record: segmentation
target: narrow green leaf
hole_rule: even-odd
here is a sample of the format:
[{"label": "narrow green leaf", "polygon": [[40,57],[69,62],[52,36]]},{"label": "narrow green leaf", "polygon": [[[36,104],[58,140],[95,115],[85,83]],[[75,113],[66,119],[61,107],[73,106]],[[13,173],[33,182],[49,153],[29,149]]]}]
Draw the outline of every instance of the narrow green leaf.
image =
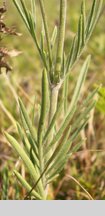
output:
[{"label": "narrow green leaf", "polygon": [[28,10],[24,1],[25,0],[20,0],[22,8],[28,23],[30,23],[29,19],[29,15]]},{"label": "narrow green leaf", "polygon": [[24,105],[23,104],[23,103],[20,98],[19,101],[20,109],[24,117],[24,119],[26,123],[31,135],[32,135],[33,140],[36,142],[37,137],[37,133],[34,127],[33,126],[31,121],[28,115]]},{"label": "narrow green leaf", "polygon": [[48,101],[49,93],[48,95],[49,87],[49,86],[47,74],[46,70],[43,71],[42,84],[42,98],[41,111],[39,123],[38,134],[38,138],[41,138],[42,134],[42,133],[44,129],[46,118],[46,117],[48,110]]},{"label": "narrow green leaf", "polygon": [[[14,173],[20,183],[21,183],[22,187],[26,188],[26,189],[28,193],[31,189],[32,188],[28,183],[20,174],[20,173],[15,170],[14,169]],[[33,190],[31,194],[31,195],[35,197],[36,199],[41,200],[42,198],[37,192]]]},{"label": "narrow green leaf", "polygon": [[91,9],[88,20],[86,30],[86,36],[89,37],[90,37],[91,33],[92,33],[95,26],[97,22],[100,15],[103,3],[103,0],[98,0],[100,1],[96,0],[93,0],[92,8]]},{"label": "narrow green leaf", "polygon": [[2,191],[1,196],[2,194],[2,200],[8,200],[8,196],[9,186],[9,174],[8,176],[9,172],[8,174],[8,168],[6,167],[4,167],[2,171]]},{"label": "narrow green leaf", "polygon": [[41,51],[43,54],[44,50],[44,40],[45,34],[44,36],[44,31],[42,29],[41,33],[40,46]]},{"label": "narrow green leaf", "polygon": [[85,44],[86,35],[85,35],[86,21],[86,9],[85,0],[83,0],[81,7],[81,13],[83,17],[82,26],[82,46],[86,45]]},{"label": "narrow green leaf", "polygon": [[68,125],[69,123],[70,125],[70,122],[75,112],[76,108],[74,106],[74,110],[73,108],[71,112],[69,112],[69,113],[63,122],[60,128],[53,139],[51,143],[50,142],[48,146],[47,147],[46,149],[45,147],[45,153],[48,153],[55,143],[59,141],[66,128]]},{"label": "narrow green leaf", "polygon": [[80,116],[76,117],[76,119],[73,124],[72,127],[72,132],[81,122],[81,121],[87,117],[92,109],[95,107],[96,102],[94,101],[93,100],[91,104],[86,107],[88,108],[85,108],[85,110],[81,112],[82,113],[78,115]]},{"label": "narrow green leaf", "polygon": [[86,30],[86,35],[88,35],[89,31],[94,20],[95,14],[96,16],[97,10],[96,11],[97,7],[97,0],[93,0],[93,1],[91,9],[88,20]]},{"label": "narrow green leaf", "polygon": [[77,42],[77,46],[76,57],[77,59],[77,57],[80,53],[82,44],[83,30],[83,15],[81,15],[79,20],[78,29],[78,33]]},{"label": "narrow green leaf", "polygon": [[76,105],[79,99],[83,85],[87,74],[90,62],[90,55],[89,55],[84,63],[80,73],[79,77],[77,81],[76,87],[74,91],[74,93],[72,97],[72,100],[70,104],[70,108],[68,109],[72,110],[74,106],[75,105]]},{"label": "narrow green leaf", "polygon": [[53,48],[54,47],[57,36],[57,26],[55,26],[52,34],[51,41],[51,48]]},{"label": "narrow green leaf", "polygon": [[66,65],[65,74],[67,74],[69,70],[69,68],[71,68],[74,62],[74,59],[76,55],[76,52],[77,48],[76,50],[77,46],[77,35],[75,35],[72,42],[69,55],[68,54]]},{"label": "narrow green leaf", "polygon": [[70,135],[71,129],[71,127],[70,127],[68,128],[67,128],[61,139],[58,144],[52,156],[52,161],[50,163],[52,162],[51,166],[49,166],[49,174],[50,172],[53,168],[57,166],[59,160],[60,163],[60,159],[64,157],[65,158],[66,158],[65,147],[65,146]]},{"label": "narrow green leaf", "polygon": [[21,127],[19,123],[17,121],[17,127],[19,135],[22,141],[23,143],[24,141],[24,135]]},{"label": "narrow green leaf", "polygon": [[81,130],[83,130],[83,127],[84,129],[87,124],[89,117],[86,117],[86,118],[83,122],[72,135],[70,138],[70,142],[73,142],[77,137]]},{"label": "narrow green leaf", "polygon": [[68,107],[68,93],[69,85],[68,87],[69,80],[69,76],[65,78],[67,79],[64,80],[63,87],[63,91],[64,105],[64,114],[66,115]]},{"label": "narrow green leaf", "polygon": [[38,130],[38,144],[39,154],[40,170],[42,172],[44,167],[44,163],[43,150],[43,136],[45,128],[46,118],[47,113],[48,109],[48,95],[49,97],[48,93],[49,89],[48,84],[49,86],[48,79],[48,78],[46,70],[43,71],[42,84],[42,97],[41,112],[39,123]]},{"label": "narrow green leaf", "polygon": [[31,0],[31,5],[32,17],[35,24],[36,26],[36,0]]},{"label": "narrow green leaf", "polygon": [[30,134],[26,131],[25,135],[23,132],[22,134],[22,129],[20,125],[19,124],[18,122],[17,125],[17,126],[20,137],[24,146],[26,152],[30,158],[31,159],[32,159],[34,165],[36,166],[36,164],[39,169],[39,165],[38,154],[36,146],[34,142],[31,138]]},{"label": "narrow green leaf", "polygon": [[23,20],[25,24],[29,31],[29,24],[23,10],[22,9],[20,5],[17,0],[13,0],[14,3],[17,9]]},{"label": "narrow green leaf", "polygon": [[[52,168],[55,168],[51,171],[49,170],[50,171],[50,175],[49,175],[48,176],[48,182],[52,180],[50,179],[54,179],[52,178],[56,177],[56,174],[58,176],[63,169],[68,159],[68,157],[67,155],[64,159],[64,157],[60,159],[60,162],[59,160],[55,167]],[[48,175],[49,173],[48,171]]]},{"label": "narrow green leaf", "polygon": [[80,149],[82,145],[84,140],[81,140],[80,142],[73,147],[70,151],[69,156],[70,156],[74,153],[75,153]]},{"label": "narrow green leaf", "polygon": [[[31,176],[34,181],[38,181],[37,180],[39,176],[40,175],[36,172],[35,168],[29,158],[25,152],[19,144],[12,136],[5,132],[5,135],[8,141],[12,146],[18,154],[22,159],[29,172]],[[37,187],[38,187],[38,188],[40,192],[40,194],[43,194],[43,189],[41,181],[40,181]]]},{"label": "narrow green leaf", "polygon": [[31,117],[32,115],[31,119],[32,117],[32,124],[34,127],[35,119],[35,106],[36,102],[36,98],[35,96],[34,102],[32,107],[32,111],[30,112],[32,112]]},{"label": "narrow green leaf", "polygon": [[85,108],[88,104],[89,102],[90,104],[91,100],[93,100],[95,95],[97,94],[100,87],[98,87],[94,89],[87,97],[83,102],[83,106],[85,106]]},{"label": "narrow green leaf", "polygon": [[47,139],[49,135],[50,137],[50,133],[52,132],[52,130],[54,127],[56,123],[56,121],[58,117],[59,116],[63,106],[63,100],[62,100],[58,103],[58,107],[55,114],[54,115],[52,120],[45,135],[43,139],[44,143]]},{"label": "narrow green leaf", "polygon": [[[85,3],[84,6],[82,2],[82,10],[81,10],[83,17],[83,21],[82,26],[84,26],[82,32],[82,40],[84,41],[85,38],[85,43],[82,44],[81,50],[79,56],[78,54],[76,58],[75,58],[77,50],[77,33],[76,36],[74,38],[72,45],[71,50],[67,58],[67,64],[65,70],[67,75],[68,77],[68,75],[73,68],[74,66],[75,65],[82,54],[84,49],[86,46],[92,34],[96,24],[99,18],[101,12],[103,1],[104,0],[98,0],[100,1],[94,0],[93,0],[93,4],[91,10],[87,23],[88,24],[84,24],[86,23],[85,21],[85,17],[86,17],[84,12],[86,11],[83,12],[83,8],[85,8]],[[91,22],[91,27],[89,27],[90,25]]]},{"label": "narrow green leaf", "polygon": [[91,35],[97,23],[100,16],[102,10],[103,0],[100,0],[98,5],[97,6],[96,12],[97,11],[93,22],[90,28],[90,32],[88,36],[90,38]]},{"label": "narrow green leaf", "polygon": [[58,179],[56,178],[60,175],[58,174],[54,174],[56,175],[52,175],[52,176],[48,178],[47,183],[47,184],[51,184],[55,179]]}]

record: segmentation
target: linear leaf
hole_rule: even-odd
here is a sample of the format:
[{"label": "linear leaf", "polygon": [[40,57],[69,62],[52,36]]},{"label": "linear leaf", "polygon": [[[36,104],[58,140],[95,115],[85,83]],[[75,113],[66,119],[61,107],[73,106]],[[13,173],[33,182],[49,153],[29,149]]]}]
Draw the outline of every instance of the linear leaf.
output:
[{"label": "linear leaf", "polygon": [[89,16],[87,24],[86,31],[87,37],[89,33],[92,25],[93,25],[94,19],[96,15],[97,11],[97,0],[93,0],[92,6]]},{"label": "linear leaf", "polygon": [[44,143],[50,134],[55,125],[57,119],[62,109],[63,104],[63,100],[61,100],[58,105],[58,107],[55,114],[54,115],[52,120],[45,135],[43,139]]},{"label": "linear leaf", "polygon": [[36,146],[34,143],[34,142],[31,138],[30,134],[27,132],[24,134],[22,131],[22,129],[19,123],[17,123],[17,126],[19,134],[25,149],[25,151],[28,155],[30,158],[31,159],[32,159],[34,165],[36,166],[36,164],[39,169],[39,164],[38,155],[37,151]]},{"label": "linear leaf", "polygon": [[78,115],[80,116],[76,117],[76,119],[73,124],[72,127],[72,132],[76,127],[77,129],[77,127],[81,122],[83,120],[88,116],[90,112],[95,106],[96,102],[94,101],[92,101],[90,105],[87,106],[87,108],[85,108],[85,110],[81,112],[82,113]]},{"label": "linear leaf", "polygon": [[[14,173],[18,180],[25,189],[26,187],[26,189],[28,193],[31,189],[32,188],[29,184],[20,174],[20,173],[15,170],[14,169]],[[31,194],[32,195],[39,200],[43,199],[42,198],[34,189]]]},{"label": "linear leaf", "polygon": [[53,139],[51,143],[48,143],[50,144],[46,147],[48,148],[45,148],[45,152],[48,153],[48,152],[56,142],[58,142],[62,136],[62,134],[63,134],[65,130],[68,125],[69,123],[70,125],[70,122],[75,112],[76,108],[74,106],[74,109],[70,112],[69,113],[63,122],[60,128]]},{"label": "linear leaf", "polygon": [[67,148],[66,144],[68,139],[70,135],[71,127],[69,128],[67,128],[66,134],[65,132],[62,139],[61,137],[61,140],[58,144],[53,155],[52,162],[51,166],[49,166],[49,174],[50,172],[53,168],[57,166],[58,162],[60,163],[60,161],[62,158],[66,158],[66,153],[68,152],[64,151],[68,149]]},{"label": "linear leaf", "polygon": [[[27,155],[23,149],[19,144],[12,136],[5,132],[5,135],[8,141],[12,146],[18,154],[22,159],[29,172],[31,176],[34,181],[38,181],[37,180],[39,176],[40,175],[36,172],[35,168]],[[41,195],[43,192],[43,190],[41,180],[38,185],[38,189],[39,189]]]},{"label": "linear leaf", "polygon": [[17,9],[23,20],[25,24],[29,31],[29,24],[23,10],[22,9],[20,5],[17,0],[13,0],[14,3]]},{"label": "linear leaf", "polygon": [[55,175],[59,175],[60,173],[63,169],[68,159],[68,156],[66,156],[62,158],[61,157],[59,161],[57,161],[56,166],[54,166],[47,170],[46,175],[48,175],[48,180],[53,178]]},{"label": "linear leaf", "polygon": [[24,105],[22,101],[21,100],[20,98],[19,101],[20,109],[24,117],[24,119],[26,123],[31,135],[32,135],[34,141],[36,142],[37,137],[37,133],[34,127],[33,126],[31,121],[27,113],[27,110],[26,110]]},{"label": "linear leaf", "polygon": [[43,170],[44,162],[43,158],[44,160],[43,153],[43,136],[45,128],[46,116],[48,109],[48,88],[49,90],[48,85],[49,85],[48,83],[48,79],[46,70],[43,71],[42,84],[42,98],[41,111],[39,123],[38,130],[38,141],[39,157],[40,165],[40,169],[41,173]]},{"label": "linear leaf", "polygon": [[[85,41],[85,44],[84,42],[82,48],[81,46],[81,50],[79,54],[78,56],[77,54],[77,58],[75,58],[77,50],[78,32],[76,35],[73,40],[70,52],[69,53],[67,59],[66,67],[65,68],[65,72],[67,75],[68,77],[68,75],[73,68],[74,66],[75,65],[82,54],[84,49],[86,46],[92,34],[98,20],[101,12],[103,1],[104,0],[98,0],[100,1],[94,0],[93,1],[93,2],[90,14],[86,25],[85,22],[86,24],[85,18],[86,18],[85,14],[85,10],[83,8],[85,8],[85,0],[83,4],[82,2],[82,9],[81,11],[83,16],[83,25],[84,27],[82,33],[82,40],[84,37]],[[85,33],[84,31],[85,29]]]},{"label": "linear leaf", "polygon": [[52,34],[51,41],[51,48],[53,48],[54,47],[57,36],[57,26],[55,26]]},{"label": "linear leaf", "polygon": [[77,42],[77,46],[76,59],[77,57],[80,53],[82,43],[83,31],[83,15],[81,15],[79,20],[78,29],[78,38],[77,36],[78,40]]},{"label": "linear leaf", "polygon": [[74,91],[74,93],[72,97],[72,100],[70,104],[70,108],[69,108],[71,111],[74,106],[75,105],[76,105],[80,96],[81,90],[82,88],[87,74],[90,62],[91,57],[89,56],[91,55],[89,55],[84,63],[80,73],[79,77],[77,81],[76,87]]},{"label": "linear leaf", "polygon": [[86,9],[85,0],[83,0],[81,7],[81,13],[83,17],[82,28],[82,46],[86,45],[85,44],[86,37],[85,33],[86,23]]},{"label": "linear leaf", "polygon": [[46,118],[47,110],[48,112],[48,98],[49,94],[48,96],[49,87],[47,74],[46,70],[43,71],[42,84],[42,98],[41,111],[39,123],[38,134],[38,142],[40,138],[41,140],[42,138],[42,134],[44,130]]},{"label": "linear leaf", "polygon": [[[61,138],[54,151],[48,162],[47,161],[46,166],[50,167],[51,163],[52,164],[52,168],[53,168],[57,162],[58,160],[59,162],[59,157],[60,155],[62,159],[63,151],[63,150],[65,143],[66,143],[68,138],[70,134],[71,127],[69,126],[70,127],[66,129],[65,132]],[[55,164],[54,162],[55,159]],[[53,165],[54,163],[54,166]]]}]

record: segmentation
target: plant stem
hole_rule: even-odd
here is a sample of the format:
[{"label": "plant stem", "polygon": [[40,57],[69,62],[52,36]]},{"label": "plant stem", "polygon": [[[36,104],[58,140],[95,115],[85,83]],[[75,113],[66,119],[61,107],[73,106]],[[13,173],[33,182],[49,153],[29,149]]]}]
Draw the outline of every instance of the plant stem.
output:
[{"label": "plant stem", "polygon": [[[50,109],[49,116],[49,120],[48,124],[50,125],[52,119],[56,111],[58,102],[59,91],[61,86],[61,82],[59,85],[54,86],[50,86]],[[48,137],[48,143],[50,143],[53,138],[54,132],[54,128],[50,134],[50,137]],[[50,158],[52,154],[52,149],[47,156],[46,160],[48,161]],[[47,185],[46,190],[46,196],[47,198],[49,187],[49,185]]]},{"label": "plant stem", "polygon": [[59,86],[54,86],[56,87],[51,87],[50,94],[50,109],[49,120],[49,124],[50,124],[53,117],[55,113],[57,108],[58,98],[59,90]]},{"label": "plant stem", "polygon": [[43,0],[39,0],[40,7],[42,15],[43,22],[45,31],[47,46],[49,54],[49,64],[51,68],[52,65],[52,56],[51,51],[50,40],[48,28],[47,19],[45,11],[44,3]]},{"label": "plant stem", "polygon": [[[54,115],[57,109],[58,101],[59,92],[62,84],[62,83],[61,81],[58,85],[54,86],[50,86],[50,105],[49,120],[49,126],[51,122],[53,117],[54,117]],[[49,138],[48,139],[49,142],[52,140],[54,132],[54,130],[52,130],[52,133],[51,133]]]},{"label": "plant stem", "polygon": [[59,26],[58,39],[57,53],[56,60],[55,70],[54,77],[54,83],[58,83],[60,79],[61,72],[62,66],[63,53],[64,47],[65,32],[66,20],[66,12],[67,4],[67,0],[60,0],[60,22]]}]

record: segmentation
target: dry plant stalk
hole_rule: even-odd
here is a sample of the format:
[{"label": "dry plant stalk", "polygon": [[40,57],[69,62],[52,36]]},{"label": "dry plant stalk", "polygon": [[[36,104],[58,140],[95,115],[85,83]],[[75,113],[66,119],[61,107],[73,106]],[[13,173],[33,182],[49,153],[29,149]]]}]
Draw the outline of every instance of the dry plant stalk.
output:
[{"label": "dry plant stalk", "polygon": [[[4,6],[0,7],[0,42],[1,43],[2,43],[2,41],[5,35],[11,35],[20,36],[22,34],[17,33],[14,28],[10,28],[6,26],[8,25],[6,25],[4,20],[5,16],[5,14],[7,11],[6,3],[7,2],[3,1],[3,5]],[[9,57],[14,57],[20,54],[21,53],[15,50],[11,50],[10,52],[7,48],[3,47],[1,47],[1,45],[0,43],[0,46],[0,72],[2,68],[5,68],[6,70],[6,74],[7,72],[12,70],[12,67],[8,64],[7,59]]]}]

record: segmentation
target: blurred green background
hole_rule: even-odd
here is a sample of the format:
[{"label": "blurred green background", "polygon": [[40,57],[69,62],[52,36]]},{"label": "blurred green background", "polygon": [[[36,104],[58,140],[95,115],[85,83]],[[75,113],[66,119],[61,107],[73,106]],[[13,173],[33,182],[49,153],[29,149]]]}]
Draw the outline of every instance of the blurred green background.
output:
[{"label": "blurred green background", "polygon": [[[16,135],[14,127],[14,119],[19,119],[19,115],[17,103],[16,104],[17,95],[21,96],[27,107],[28,113],[32,108],[31,104],[36,96],[37,105],[36,109],[38,109],[38,104],[40,101],[40,92],[41,88],[40,84],[41,80],[42,67],[38,53],[35,46],[20,17],[12,2],[12,1],[7,2],[8,10],[6,14],[5,21],[8,26],[12,26],[16,28],[16,31],[22,33],[22,37],[13,36],[5,37],[2,42],[1,46],[7,47],[9,49],[15,49],[22,52],[22,54],[15,58],[9,60],[13,68],[12,72],[6,76],[4,72],[0,77],[0,170],[1,174],[0,183],[0,198],[2,199],[3,176],[7,175],[8,199],[21,199],[25,193],[25,192],[17,183],[15,178],[12,173],[14,166],[20,166],[23,173],[24,173],[24,169],[18,159],[17,156],[7,143],[3,135],[3,131],[6,130]],[[87,141],[86,145],[81,152],[72,156],[72,157],[58,179],[53,184],[49,192],[49,199],[87,199],[87,196],[80,186],[72,180],[69,180],[64,177],[67,173],[73,176],[87,189],[94,199],[105,199],[105,146],[105,107],[104,110],[96,108],[95,112],[92,115],[90,126],[86,132],[87,136]],[[95,86],[102,84],[103,88],[105,87],[105,10],[103,9],[102,15],[83,55],[71,74],[69,84],[69,95],[70,95],[81,66],[83,61],[88,54],[92,54],[92,60],[84,89],[85,94]],[[80,11],[81,0],[68,0],[65,47],[66,53],[70,48],[70,43],[73,36],[77,29],[77,25]],[[45,0],[46,10],[48,18],[49,29],[51,34],[54,28],[55,24],[57,24],[59,16],[59,1],[53,0]],[[40,40],[41,22],[41,17],[39,8],[37,3],[37,35]],[[92,1],[86,1],[87,7],[87,12],[89,11]],[[88,151],[87,149],[94,150],[95,151]],[[2,4],[2,0],[0,0],[0,5]],[[104,107],[104,100],[103,100],[102,104]],[[105,0],[103,6],[105,8]]]}]

